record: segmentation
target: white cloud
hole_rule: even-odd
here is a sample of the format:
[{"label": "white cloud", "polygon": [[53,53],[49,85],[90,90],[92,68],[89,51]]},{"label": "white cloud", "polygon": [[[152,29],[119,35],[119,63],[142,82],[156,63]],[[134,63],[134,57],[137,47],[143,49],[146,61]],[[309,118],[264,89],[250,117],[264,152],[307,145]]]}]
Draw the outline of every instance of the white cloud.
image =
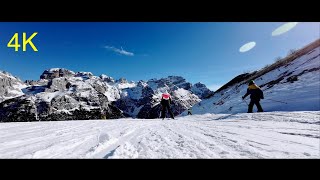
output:
[{"label": "white cloud", "polygon": [[218,84],[213,84],[208,86],[207,86],[210,90],[215,91],[219,89],[219,88],[223,86],[224,85]]},{"label": "white cloud", "polygon": [[116,48],[112,46],[105,46],[105,48],[112,51],[122,55],[130,56],[134,56],[134,53],[124,50],[121,46],[121,49]]}]

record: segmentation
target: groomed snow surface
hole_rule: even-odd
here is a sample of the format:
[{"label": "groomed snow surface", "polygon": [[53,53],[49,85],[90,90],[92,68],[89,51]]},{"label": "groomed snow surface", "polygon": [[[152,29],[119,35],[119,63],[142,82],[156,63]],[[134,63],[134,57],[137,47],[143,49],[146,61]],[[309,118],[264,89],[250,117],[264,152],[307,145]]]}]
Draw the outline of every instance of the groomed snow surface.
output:
[{"label": "groomed snow surface", "polygon": [[174,120],[146,119],[129,119],[107,120],[40,122],[6,123],[0,123],[0,158],[319,158],[320,138],[320,111],[303,112],[273,112],[246,114],[208,114],[179,117]]}]

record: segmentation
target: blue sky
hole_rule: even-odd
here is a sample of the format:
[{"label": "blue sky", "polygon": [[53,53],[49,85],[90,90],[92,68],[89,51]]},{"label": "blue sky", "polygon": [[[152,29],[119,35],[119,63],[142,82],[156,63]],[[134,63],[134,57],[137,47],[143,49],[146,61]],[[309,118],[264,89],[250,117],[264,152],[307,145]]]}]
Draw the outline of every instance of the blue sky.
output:
[{"label": "blue sky", "polygon": [[[57,23],[50,22],[24,23],[13,22],[11,23],[0,23],[0,70],[5,70],[24,80],[29,79],[37,80],[43,71],[50,68],[61,67],[76,71],[89,71],[97,75],[106,74],[116,79],[123,77],[134,81],[165,77],[171,75],[178,75],[182,76],[192,83],[201,82],[214,89],[227,82],[237,75],[247,71],[256,70],[274,62],[276,57],[284,57],[290,49],[298,49],[319,38],[320,38],[320,23],[300,23],[288,32],[278,36],[271,36],[272,31],[285,23],[261,22],[216,22],[208,23],[193,22],[169,23],[151,22],[132,22],[128,23],[122,22],[83,22],[73,23],[69,22]],[[40,51],[34,53],[28,45],[26,53],[20,49],[16,53],[13,48],[7,48],[7,44],[15,32],[21,33],[26,32],[28,37],[34,32],[39,32],[32,41]],[[255,41],[256,45],[253,49],[244,53],[239,53],[239,48],[244,44],[251,41]]]}]

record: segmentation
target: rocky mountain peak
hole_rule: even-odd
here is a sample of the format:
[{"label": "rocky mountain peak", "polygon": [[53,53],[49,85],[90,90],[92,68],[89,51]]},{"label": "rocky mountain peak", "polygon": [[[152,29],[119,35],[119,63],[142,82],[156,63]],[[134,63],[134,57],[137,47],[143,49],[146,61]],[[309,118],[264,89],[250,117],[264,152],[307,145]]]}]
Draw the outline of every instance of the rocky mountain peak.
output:
[{"label": "rocky mountain peak", "polygon": [[47,70],[46,70],[41,74],[40,79],[46,79],[48,80],[60,77],[72,77],[76,74],[72,71],[64,68],[52,68]]}]

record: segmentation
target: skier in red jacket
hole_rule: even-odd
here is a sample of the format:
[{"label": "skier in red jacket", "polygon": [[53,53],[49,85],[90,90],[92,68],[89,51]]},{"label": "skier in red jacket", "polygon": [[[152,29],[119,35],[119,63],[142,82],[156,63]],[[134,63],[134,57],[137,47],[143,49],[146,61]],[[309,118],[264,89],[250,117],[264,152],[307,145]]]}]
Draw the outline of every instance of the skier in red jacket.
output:
[{"label": "skier in red jacket", "polygon": [[174,119],[174,115],[172,111],[171,110],[170,105],[172,102],[171,96],[166,90],[166,92],[162,94],[161,104],[162,106],[161,118],[164,119],[166,114],[166,111],[167,109],[172,119]]}]

